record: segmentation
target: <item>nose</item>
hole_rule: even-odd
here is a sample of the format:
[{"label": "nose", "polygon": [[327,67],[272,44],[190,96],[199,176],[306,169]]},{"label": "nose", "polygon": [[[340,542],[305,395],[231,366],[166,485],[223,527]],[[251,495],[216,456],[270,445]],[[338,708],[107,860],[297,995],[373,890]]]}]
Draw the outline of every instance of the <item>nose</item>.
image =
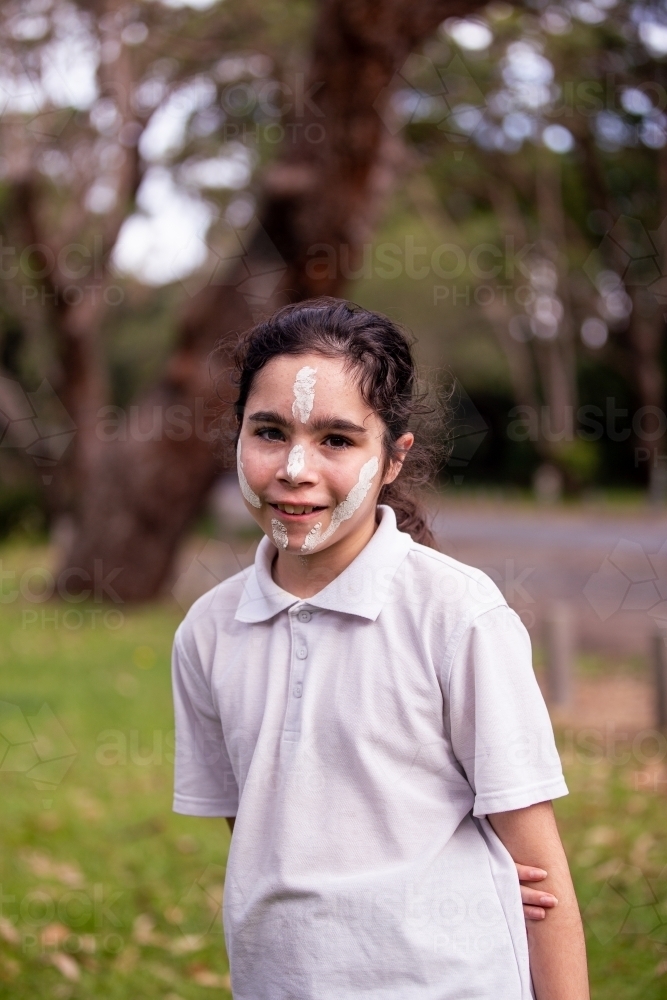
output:
[{"label": "nose", "polygon": [[285,465],[280,471],[280,477],[283,481],[287,481],[291,486],[296,486],[306,484],[311,484],[317,482],[317,476],[313,467],[312,462],[308,462],[308,457],[306,450],[302,444],[294,444],[287,454]]}]

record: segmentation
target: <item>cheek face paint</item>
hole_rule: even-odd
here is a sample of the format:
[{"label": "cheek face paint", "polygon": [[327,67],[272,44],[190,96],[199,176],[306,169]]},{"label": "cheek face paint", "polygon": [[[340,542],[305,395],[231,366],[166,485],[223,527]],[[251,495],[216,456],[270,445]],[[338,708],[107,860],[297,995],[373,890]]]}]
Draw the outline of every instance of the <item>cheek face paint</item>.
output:
[{"label": "cheek face paint", "polygon": [[288,545],[288,539],[286,527],[283,523],[277,519],[271,519],[273,540],[277,547],[285,549]]},{"label": "cheek face paint", "polygon": [[308,421],[314,402],[314,393],[316,380],[315,375],[317,370],[305,365],[297,372],[293,388],[294,397],[295,397],[292,407],[292,413],[294,417],[304,423]]},{"label": "cheek face paint", "polygon": [[334,508],[329,526],[323,533],[321,522],[317,523],[308,533],[301,548],[301,552],[309,552],[330,538],[338,528],[342,522],[352,517],[365,498],[372,484],[373,479],[379,468],[378,458],[374,456],[362,466],[357,482],[343,502]]},{"label": "cheek face paint", "polygon": [[289,453],[287,463],[287,474],[290,479],[295,479],[303,469],[305,462],[305,451],[302,445],[295,445]]},{"label": "cheek face paint", "polygon": [[237,447],[237,470],[240,488],[243,495],[249,504],[257,508],[261,508],[261,500],[253,490],[248,483],[244,473],[241,457],[241,444],[239,439]]}]

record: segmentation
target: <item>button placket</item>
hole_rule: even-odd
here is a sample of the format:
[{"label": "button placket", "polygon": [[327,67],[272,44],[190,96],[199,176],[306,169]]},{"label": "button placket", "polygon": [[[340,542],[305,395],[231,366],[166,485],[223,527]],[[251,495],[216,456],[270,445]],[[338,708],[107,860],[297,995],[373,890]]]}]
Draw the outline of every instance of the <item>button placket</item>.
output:
[{"label": "button placket", "polygon": [[312,618],[312,613],[302,608],[295,612],[289,612],[292,654],[291,658],[289,686],[284,730],[286,737],[293,739],[297,738],[301,731],[302,698],[306,663],[309,655],[308,643],[302,629]]}]

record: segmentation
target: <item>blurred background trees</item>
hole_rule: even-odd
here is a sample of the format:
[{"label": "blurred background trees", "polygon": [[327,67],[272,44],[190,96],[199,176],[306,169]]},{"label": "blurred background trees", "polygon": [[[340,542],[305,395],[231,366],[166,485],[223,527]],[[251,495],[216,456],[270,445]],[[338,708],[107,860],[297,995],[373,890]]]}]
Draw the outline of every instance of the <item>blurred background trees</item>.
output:
[{"label": "blurred background trees", "polygon": [[[467,249],[465,268],[449,260],[457,279],[474,302],[467,321],[477,324],[483,318],[502,352],[508,389],[525,416],[525,428],[513,427],[516,444],[522,438],[533,443],[533,461],[551,461],[571,490],[596,481],[648,481],[655,500],[665,499],[663,340],[665,292],[664,271],[665,163],[664,10],[656,5],[605,3],[535,4],[531,13],[491,4],[482,27],[452,22],[404,74],[411,87],[398,92],[408,119],[407,132],[428,176],[430,206],[417,203],[423,218],[438,219],[441,233]],[[432,69],[446,66],[457,38],[467,60],[452,68],[458,103],[437,83]],[[641,413],[633,429],[611,427],[612,398]],[[434,293],[446,311],[454,306],[455,287]],[[602,436],[589,422],[603,419]]]},{"label": "blurred background trees", "polygon": [[479,5],[447,0],[375,5],[331,0],[320,2],[64,3],[30,0],[2,7],[0,98],[1,169],[0,404],[4,428],[0,451],[0,516],[6,529],[30,518],[56,532],[69,568],[92,573],[96,564],[122,569],[114,585],[125,599],[148,597],[162,585],[178,542],[200,509],[228,451],[214,438],[215,376],[226,395],[228,354],[209,355],[219,337],[239,331],[281,303],[317,293],[341,294],[386,312],[413,330],[425,369],[458,382],[462,430],[445,473],[455,485],[484,481],[575,492],[599,486],[646,486],[657,503],[665,500],[664,342],[667,97],[663,79],[667,42],[667,11],[662,4],[603,1]]}]

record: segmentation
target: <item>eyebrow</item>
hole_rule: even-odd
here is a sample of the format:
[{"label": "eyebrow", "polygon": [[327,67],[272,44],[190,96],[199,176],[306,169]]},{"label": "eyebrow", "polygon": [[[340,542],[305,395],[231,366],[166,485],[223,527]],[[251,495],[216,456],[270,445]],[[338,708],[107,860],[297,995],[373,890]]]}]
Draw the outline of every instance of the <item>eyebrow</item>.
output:
[{"label": "eyebrow", "polygon": [[[314,431],[335,430],[360,434],[367,434],[367,429],[343,418],[330,415],[325,415],[312,421],[310,425]],[[294,422],[275,411],[257,411],[247,418],[253,422],[270,423],[290,429],[294,427]]]}]

